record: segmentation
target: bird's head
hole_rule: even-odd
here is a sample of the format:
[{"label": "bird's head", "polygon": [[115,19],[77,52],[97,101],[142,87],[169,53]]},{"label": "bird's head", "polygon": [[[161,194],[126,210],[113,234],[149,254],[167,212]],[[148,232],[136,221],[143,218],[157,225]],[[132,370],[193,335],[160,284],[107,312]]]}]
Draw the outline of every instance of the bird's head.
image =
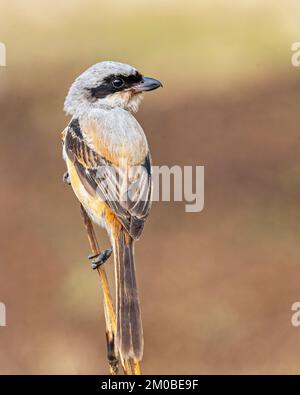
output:
[{"label": "bird's head", "polygon": [[145,77],[134,68],[126,64],[110,61],[103,61],[92,66],[80,75],[74,82],[71,87],[65,100],[64,108],[67,113],[74,116],[79,115],[92,109],[103,108],[112,108],[119,107],[132,112],[136,112],[143,97],[143,92],[150,91],[162,86],[162,84],[156,79]]}]

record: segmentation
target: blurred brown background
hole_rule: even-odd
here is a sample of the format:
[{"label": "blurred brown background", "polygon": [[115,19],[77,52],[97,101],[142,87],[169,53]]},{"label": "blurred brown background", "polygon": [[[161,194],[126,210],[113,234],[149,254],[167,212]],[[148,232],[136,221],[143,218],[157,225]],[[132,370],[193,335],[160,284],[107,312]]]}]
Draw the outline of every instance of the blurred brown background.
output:
[{"label": "blurred brown background", "polygon": [[[145,334],[143,372],[148,374],[229,373],[300,373],[300,329],[291,325],[291,304],[300,300],[300,155],[300,71],[291,64],[291,44],[300,40],[299,1],[110,1],[57,1],[11,0],[0,3],[0,40],[7,46],[7,67],[0,67],[1,195],[1,228],[0,299],[7,307],[7,327],[0,327],[0,373],[38,373],[107,374],[103,313],[97,274],[90,269],[87,259],[89,249],[75,197],[70,189],[61,182],[65,169],[61,154],[60,133],[68,122],[62,111],[64,97],[74,78],[90,65],[102,60],[116,60],[132,64],[145,74],[158,78],[164,83],[164,89],[148,94],[137,117],[147,133],[155,165],[205,165],[205,209],[200,213],[184,213],[184,203],[155,203],[143,236],[136,249],[138,279]],[[102,246],[109,245],[105,233],[99,230]],[[112,263],[111,259],[107,265],[112,280]]]}]

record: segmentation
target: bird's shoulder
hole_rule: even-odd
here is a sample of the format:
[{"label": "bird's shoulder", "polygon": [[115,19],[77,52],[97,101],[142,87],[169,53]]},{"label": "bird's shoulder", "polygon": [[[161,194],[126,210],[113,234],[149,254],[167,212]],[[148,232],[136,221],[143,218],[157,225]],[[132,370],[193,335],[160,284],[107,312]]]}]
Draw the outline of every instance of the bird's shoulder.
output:
[{"label": "bird's shoulder", "polygon": [[146,137],[142,128],[134,116],[124,109],[116,108],[108,111],[98,110],[92,112],[86,116],[80,117],[78,121],[82,135],[87,144],[97,153],[118,167],[122,158],[126,158],[128,165],[135,165],[141,163],[147,154],[148,150],[148,145]]}]

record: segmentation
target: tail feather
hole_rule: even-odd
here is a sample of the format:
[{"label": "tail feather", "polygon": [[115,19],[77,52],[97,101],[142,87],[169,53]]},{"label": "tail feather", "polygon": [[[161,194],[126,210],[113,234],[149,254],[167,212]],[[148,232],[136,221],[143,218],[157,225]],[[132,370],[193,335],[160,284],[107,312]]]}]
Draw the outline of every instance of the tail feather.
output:
[{"label": "tail feather", "polygon": [[117,307],[117,326],[116,343],[124,358],[125,357],[135,358],[141,361],[143,353],[143,333],[140,309],[137,291],[137,287],[135,274],[134,253],[134,241],[122,227],[121,227],[115,240],[115,260]]}]

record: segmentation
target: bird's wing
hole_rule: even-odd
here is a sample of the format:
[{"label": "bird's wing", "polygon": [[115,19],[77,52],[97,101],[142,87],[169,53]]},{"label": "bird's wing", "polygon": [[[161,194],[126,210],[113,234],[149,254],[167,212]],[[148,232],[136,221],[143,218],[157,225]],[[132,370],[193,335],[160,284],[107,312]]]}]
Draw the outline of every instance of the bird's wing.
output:
[{"label": "bird's wing", "polygon": [[73,119],[66,130],[64,142],[65,146],[65,152],[76,168],[79,177],[83,185],[89,194],[104,201],[113,212],[124,227],[133,239],[139,238],[150,209],[152,184],[151,175],[151,160],[149,151],[141,165],[129,168],[123,167],[117,167],[89,147],[83,136],[79,123],[77,119]]}]

